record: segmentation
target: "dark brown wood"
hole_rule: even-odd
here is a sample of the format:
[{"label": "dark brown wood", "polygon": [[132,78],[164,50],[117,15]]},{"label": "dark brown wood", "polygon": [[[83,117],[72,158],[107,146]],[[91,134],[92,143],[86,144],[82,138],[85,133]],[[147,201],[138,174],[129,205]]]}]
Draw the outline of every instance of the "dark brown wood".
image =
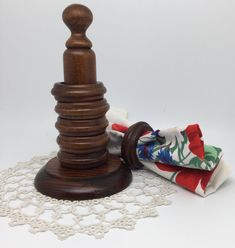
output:
[{"label": "dark brown wood", "polygon": [[91,11],[83,5],[74,4],[67,7],[63,13],[63,19],[65,23],[71,31],[71,35],[66,44],[67,49],[64,53],[64,82],[56,83],[52,89],[52,93],[58,102],[55,109],[59,116],[55,125],[59,132],[57,142],[60,148],[56,158],[51,160],[40,170],[35,179],[35,186],[38,191],[44,194],[58,199],[75,200],[82,200],[103,197],[119,192],[128,186],[132,178],[131,172],[127,165],[123,164],[117,156],[109,155],[107,150],[108,138],[106,131],[108,124],[105,115],[109,108],[109,106],[104,97],[106,90],[102,82],[96,82],[96,61],[95,54],[91,49],[92,45],[91,41],[87,38],[85,33],[93,19]]},{"label": "dark brown wood", "polygon": [[126,164],[132,169],[140,169],[144,166],[143,165],[139,160],[136,153],[136,148],[139,137],[148,131],[153,131],[152,127],[147,123],[145,122],[138,122],[129,127],[129,128],[126,132],[123,139],[122,144],[121,151],[122,157]]},{"label": "dark brown wood", "polygon": [[86,170],[77,170],[67,169],[60,165],[60,162],[57,157],[49,161],[46,166],[41,169],[37,175],[37,180],[35,180],[35,186],[37,190],[46,195],[54,198],[66,200],[82,200],[98,198],[111,195],[118,192],[122,189],[126,188],[129,184],[131,180],[132,176],[127,166],[123,166],[120,162],[120,160],[117,156],[109,155],[106,163],[94,169]]}]

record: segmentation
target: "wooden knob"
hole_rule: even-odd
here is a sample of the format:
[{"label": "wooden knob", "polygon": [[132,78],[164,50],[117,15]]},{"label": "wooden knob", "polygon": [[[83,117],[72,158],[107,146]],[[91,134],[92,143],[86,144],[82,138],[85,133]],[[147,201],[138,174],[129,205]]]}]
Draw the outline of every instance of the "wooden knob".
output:
[{"label": "wooden knob", "polygon": [[71,36],[67,42],[66,43],[66,47],[69,48],[83,48],[81,47],[87,48],[91,48],[92,44],[90,40],[87,38],[85,33],[87,29],[92,22],[93,18],[92,11],[91,13],[90,9],[85,6],[78,4],[73,4],[69,6],[63,11],[62,17],[64,22],[71,32]]}]

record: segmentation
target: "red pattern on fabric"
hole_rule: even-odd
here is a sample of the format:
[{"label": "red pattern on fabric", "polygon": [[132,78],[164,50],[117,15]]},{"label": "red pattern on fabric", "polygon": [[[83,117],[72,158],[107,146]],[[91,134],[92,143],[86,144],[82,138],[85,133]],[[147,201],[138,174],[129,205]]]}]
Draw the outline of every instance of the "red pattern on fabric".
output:
[{"label": "red pattern on fabric", "polygon": [[156,165],[160,170],[170,172],[176,172],[182,170],[182,168],[180,167],[173,166],[168,164],[158,163],[156,163]]},{"label": "red pattern on fabric", "polygon": [[215,170],[210,171],[202,170],[187,168],[173,166],[168,164],[156,163],[156,165],[160,170],[170,172],[178,172],[176,175],[175,182],[179,185],[186,188],[194,193],[201,180],[201,187],[204,191],[205,190],[214,171]]},{"label": "red pattern on fabric", "polygon": [[118,124],[112,124],[112,130],[118,131],[124,133],[128,130],[128,127]]},{"label": "red pattern on fabric", "polygon": [[[124,126],[120,124],[115,123],[113,124],[112,125],[112,130],[118,131],[124,133],[128,130],[128,127]],[[146,135],[152,132],[153,131],[147,131],[142,134],[142,135]]]},{"label": "red pattern on fabric", "polygon": [[177,174],[175,179],[176,183],[190,190],[191,191],[195,192],[195,190],[197,187],[202,177],[202,176],[199,170],[194,171],[186,170],[182,170]]},{"label": "red pattern on fabric", "polygon": [[190,144],[189,143],[189,148],[191,152],[199,157],[199,158],[204,159],[204,143],[202,139],[201,140],[202,134],[202,133],[198,124],[193,124],[195,125],[189,125],[185,130],[189,140]]},{"label": "red pattern on fabric", "polygon": [[[201,187],[204,191],[205,190],[212,175],[214,171],[214,170],[211,171],[194,169],[175,166],[169,164],[157,163],[156,162],[156,166],[162,171],[177,173],[175,178],[175,182],[179,185],[191,191],[195,192],[196,188],[201,181]],[[202,133],[198,124],[193,124],[195,125],[189,125],[185,130],[186,133],[188,137],[190,143],[189,146],[190,151],[200,158],[204,160],[204,143],[202,139],[201,141]],[[112,129],[116,131],[118,131],[124,133],[128,130],[128,127],[118,124],[112,124]],[[150,131],[146,131],[143,135],[150,133]],[[145,150],[145,153],[147,153],[147,150]]]},{"label": "red pattern on fabric", "polygon": [[147,131],[143,133],[142,136],[146,135],[152,132],[153,131]]},{"label": "red pattern on fabric", "polygon": [[203,190],[205,190],[211,178],[212,174],[213,174],[216,167],[211,171],[204,171],[204,173],[203,177],[201,181],[201,186]]}]

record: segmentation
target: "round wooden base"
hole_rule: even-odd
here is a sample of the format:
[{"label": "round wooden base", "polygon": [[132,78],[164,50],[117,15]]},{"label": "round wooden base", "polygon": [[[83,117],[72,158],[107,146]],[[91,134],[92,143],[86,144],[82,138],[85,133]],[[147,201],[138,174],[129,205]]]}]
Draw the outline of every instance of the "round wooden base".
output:
[{"label": "round wooden base", "polygon": [[126,188],[130,183],[132,179],[132,174],[130,170],[126,165],[121,162],[119,157],[109,154],[108,159],[106,163],[96,168],[90,169],[85,170],[85,169],[80,170],[67,168],[61,166],[60,161],[56,158],[51,159],[38,173],[35,178],[34,184],[36,189],[41,193],[48,196],[59,199],[68,200],[84,200],[104,197],[109,196],[118,192]]}]

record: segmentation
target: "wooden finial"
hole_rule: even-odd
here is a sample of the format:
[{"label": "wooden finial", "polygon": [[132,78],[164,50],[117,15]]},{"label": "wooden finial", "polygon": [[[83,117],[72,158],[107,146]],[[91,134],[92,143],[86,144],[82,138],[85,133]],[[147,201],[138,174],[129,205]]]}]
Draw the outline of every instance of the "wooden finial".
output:
[{"label": "wooden finial", "polygon": [[91,48],[92,44],[90,40],[86,37],[85,32],[91,23],[93,18],[91,11],[87,7],[78,4],[74,4],[67,7],[64,11],[62,15],[64,22],[71,31],[71,35],[66,44],[67,49],[64,53],[64,83],[67,84],[77,85],[78,84],[97,84],[96,75],[96,58],[95,54]]},{"label": "wooden finial", "polygon": [[92,11],[91,13],[90,9],[85,6],[78,4],[73,4],[69,6],[63,11],[62,17],[64,22],[71,32],[71,36],[66,43],[66,47],[69,48],[91,48],[92,44],[90,40],[86,37],[86,33],[85,32],[92,22],[93,18]]}]

